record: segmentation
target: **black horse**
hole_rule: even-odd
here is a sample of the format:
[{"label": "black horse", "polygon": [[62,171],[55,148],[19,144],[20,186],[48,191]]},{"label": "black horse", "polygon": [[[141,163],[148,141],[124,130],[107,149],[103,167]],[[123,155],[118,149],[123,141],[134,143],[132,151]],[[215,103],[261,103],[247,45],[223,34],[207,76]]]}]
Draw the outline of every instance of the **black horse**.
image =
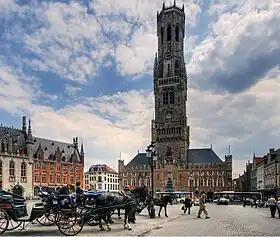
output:
[{"label": "black horse", "polygon": [[153,199],[150,195],[149,197],[147,203],[148,201],[148,211],[150,216],[151,214],[151,206],[152,202],[154,206],[158,206],[160,207],[159,209],[158,216],[159,218],[163,207],[165,212],[165,217],[168,217],[167,210],[167,206],[168,204],[172,205],[172,203],[173,197],[171,195],[167,194],[159,198],[158,197],[154,198]]},{"label": "black horse", "polygon": [[111,214],[114,210],[119,208],[125,210],[124,227],[126,229],[131,230],[131,226],[130,225],[132,219],[133,221],[133,216],[135,211],[136,201],[130,196],[126,196],[119,194],[115,194],[108,192],[106,193],[102,193],[96,194],[96,196],[92,202],[91,203],[95,204],[94,208],[93,208],[89,210],[84,214],[86,219],[85,222],[98,221],[99,226],[101,231],[105,230],[102,224],[102,220],[104,221],[107,226],[107,230],[111,230],[110,224],[114,222],[111,221]]},{"label": "black horse", "polygon": [[[136,222],[136,216],[135,216],[138,211],[138,207],[140,203],[145,203],[148,196],[148,189],[144,186],[140,186],[142,187],[137,187],[129,192],[131,193],[129,194],[125,194],[120,192],[120,193],[114,195],[126,196],[130,196],[135,202],[135,204],[133,208],[132,215],[129,217],[131,218],[129,221],[130,223],[135,224]],[[121,209],[125,209],[123,208],[117,208],[116,211],[117,209],[118,218],[121,219],[120,212]],[[114,223],[111,218],[111,215],[110,218],[110,223]]]}]

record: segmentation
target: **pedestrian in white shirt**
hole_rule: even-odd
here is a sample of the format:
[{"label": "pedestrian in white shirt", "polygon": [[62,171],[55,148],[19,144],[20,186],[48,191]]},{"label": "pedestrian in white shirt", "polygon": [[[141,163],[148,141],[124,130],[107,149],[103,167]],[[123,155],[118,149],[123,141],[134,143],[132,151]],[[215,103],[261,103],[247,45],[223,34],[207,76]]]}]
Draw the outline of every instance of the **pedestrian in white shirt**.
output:
[{"label": "pedestrian in white shirt", "polygon": [[268,199],[267,204],[270,208],[271,216],[273,218],[275,218],[276,208],[277,201],[276,200],[274,197],[275,196],[272,196]]},{"label": "pedestrian in white shirt", "polygon": [[280,220],[280,197],[278,197],[277,206],[278,214]]}]

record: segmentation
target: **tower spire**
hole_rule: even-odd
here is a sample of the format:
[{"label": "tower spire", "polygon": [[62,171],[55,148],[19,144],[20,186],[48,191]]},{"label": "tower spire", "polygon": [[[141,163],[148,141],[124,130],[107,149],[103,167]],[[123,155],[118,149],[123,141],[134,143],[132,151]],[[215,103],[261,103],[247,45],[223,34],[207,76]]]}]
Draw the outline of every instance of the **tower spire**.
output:
[{"label": "tower spire", "polygon": [[153,67],[154,73],[154,78],[157,78],[158,74],[158,62],[157,53],[155,53],[154,68]]},{"label": "tower spire", "polygon": [[26,133],[26,128],[27,130],[26,125],[26,116],[23,116],[22,119],[22,131]]},{"label": "tower spire", "polygon": [[30,142],[32,142],[32,132],[31,125],[31,121],[29,118],[28,132],[27,136],[27,140]]}]

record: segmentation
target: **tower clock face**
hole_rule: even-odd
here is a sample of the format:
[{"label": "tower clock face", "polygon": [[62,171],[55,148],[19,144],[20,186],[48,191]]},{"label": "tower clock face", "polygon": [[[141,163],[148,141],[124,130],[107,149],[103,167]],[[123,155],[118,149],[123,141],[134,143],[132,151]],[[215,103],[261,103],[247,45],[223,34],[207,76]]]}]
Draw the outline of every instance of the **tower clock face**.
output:
[{"label": "tower clock face", "polygon": [[171,112],[167,112],[165,117],[167,118],[165,119],[171,119],[172,117],[172,113]]},{"label": "tower clock face", "polygon": [[169,51],[167,51],[164,56],[164,57],[166,60],[170,60],[172,57],[172,53]]}]

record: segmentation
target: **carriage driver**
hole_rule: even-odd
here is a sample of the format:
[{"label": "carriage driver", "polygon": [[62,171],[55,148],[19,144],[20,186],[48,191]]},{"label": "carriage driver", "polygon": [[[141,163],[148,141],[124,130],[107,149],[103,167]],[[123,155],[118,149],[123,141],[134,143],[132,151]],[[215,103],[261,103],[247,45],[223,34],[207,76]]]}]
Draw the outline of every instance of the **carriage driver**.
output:
[{"label": "carriage driver", "polygon": [[130,188],[129,186],[125,186],[123,190],[123,194],[126,196],[130,196],[131,195]]}]

